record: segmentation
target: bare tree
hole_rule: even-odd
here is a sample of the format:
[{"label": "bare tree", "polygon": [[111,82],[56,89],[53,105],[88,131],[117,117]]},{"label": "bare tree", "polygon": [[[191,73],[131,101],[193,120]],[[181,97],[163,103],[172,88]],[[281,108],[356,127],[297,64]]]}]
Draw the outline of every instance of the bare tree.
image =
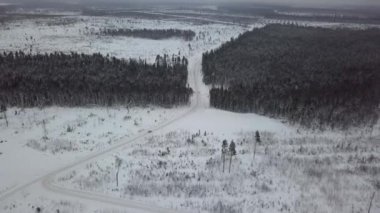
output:
[{"label": "bare tree", "polygon": [[119,184],[119,171],[122,163],[122,159],[120,157],[116,156],[115,157],[115,166],[117,170],[116,175],[116,184],[117,188]]},{"label": "bare tree", "polygon": [[371,197],[370,204],[369,203],[368,213],[370,213],[372,205],[373,200],[375,196],[375,192],[374,191]]},{"label": "bare tree", "polygon": [[43,135],[43,137],[42,137],[45,142],[48,138],[47,134],[48,134],[47,128],[46,127],[46,123],[45,119],[43,120],[42,121]]}]

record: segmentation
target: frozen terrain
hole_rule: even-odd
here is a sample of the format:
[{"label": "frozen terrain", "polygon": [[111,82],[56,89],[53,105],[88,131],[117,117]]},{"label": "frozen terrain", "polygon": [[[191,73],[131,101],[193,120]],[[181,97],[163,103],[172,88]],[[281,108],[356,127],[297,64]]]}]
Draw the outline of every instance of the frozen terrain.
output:
[{"label": "frozen terrain", "polygon": [[[24,52],[41,53],[58,51],[67,52],[78,52],[90,54],[99,52],[106,55],[114,56],[120,58],[137,58],[146,59],[150,62],[154,61],[156,56],[166,54],[170,55],[180,53],[181,55],[188,56],[194,52],[204,51],[210,48],[210,46],[216,46],[247,29],[233,25],[225,25],[218,23],[213,23],[205,25],[200,25],[189,22],[183,22],[179,20],[155,20],[115,17],[67,16],[69,17],[49,18],[45,18],[8,22],[0,27],[1,32],[0,37],[0,51],[14,51],[23,50]],[[181,29],[186,30],[190,29],[196,32],[196,38],[190,42],[179,39],[153,40],[127,37],[98,36],[94,34],[104,28],[116,29],[120,28],[137,29]]]},{"label": "frozen terrain", "polygon": [[[378,138],[334,138],[313,134],[285,139],[272,132],[262,132],[262,143],[257,146],[256,154],[254,157],[254,132],[242,132],[234,137],[239,154],[232,159],[231,173],[229,173],[229,163],[227,159],[224,173],[221,155],[221,138],[212,132],[192,132],[178,131],[153,136],[143,143],[134,144],[121,150],[106,158],[86,164],[84,168],[71,170],[57,176],[55,181],[60,187],[84,190],[94,193],[104,193],[110,196],[150,203],[176,209],[211,212],[284,212],[362,212],[367,209],[372,193],[379,190],[378,167],[380,162]],[[116,173],[115,160],[116,156],[122,159],[119,177],[119,185],[116,186],[115,171]],[[380,210],[378,196],[374,200],[373,212]]]},{"label": "frozen terrain", "polygon": [[8,128],[3,120],[0,125],[0,148],[1,156],[0,165],[1,169],[0,174],[1,179],[0,186],[0,193],[5,192],[13,187],[22,184],[38,177],[42,174],[46,173],[57,167],[65,165],[93,152],[98,152],[129,138],[160,124],[176,116],[185,110],[185,108],[180,108],[168,109],[153,107],[128,109],[124,107],[104,108],[65,108],[51,107],[44,109],[21,109],[15,108],[9,109],[8,118],[9,124]]},{"label": "frozen terrain", "polygon": [[[286,212],[365,212],[368,207],[372,193],[376,191],[371,212],[380,211],[380,169],[379,125],[371,132],[360,131],[350,134],[334,132],[313,133],[287,124],[282,121],[254,114],[240,114],[210,108],[208,101],[208,87],[202,83],[201,68],[201,53],[214,48],[238,34],[254,27],[261,27],[268,23],[288,23],[283,20],[259,20],[246,27],[232,23],[214,22],[208,17],[203,24],[185,21],[186,15],[157,20],[147,19],[77,16],[70,15],[59,18],[47,18],[12,21],[0,26],[0,51],[24,50],[33,52],[74,51],[86,53],[100,53],[122,58],[141,58],[153,61],[157,54],[180,54],[189,57],[189,84],[195,91],[190,105],[171,109],[154,107],[138,108],[115,107],[107,108],[65,108],[53,107],[42,109],[8,109],[9,127],[5,125],[4,119],[0,119],[0,212],[37,212],[38,208],[45,212],[95,212],[102,213],[121,212]],[[172,39],[158,41],[124,37],[99,37],[91,33],[105,27],[115,27],[160,29],[175,28],[195,31],[198,37],[190,42]],[[231,172],[229,172],[229,158],[227,158],[224,173],[221,157],[221,143],[224,139],[237,142],[237,155],[231,160]],[[316,26],[339,27],[346,26],[338,24],[304,22],[299,24]],[[116,187],[116,156],[122,160],[119,175],[119,185]],[[260,130],[262,143],[254,147],[254,133]],[[349,25],[356,28],[369,27],[364,25]]]}]

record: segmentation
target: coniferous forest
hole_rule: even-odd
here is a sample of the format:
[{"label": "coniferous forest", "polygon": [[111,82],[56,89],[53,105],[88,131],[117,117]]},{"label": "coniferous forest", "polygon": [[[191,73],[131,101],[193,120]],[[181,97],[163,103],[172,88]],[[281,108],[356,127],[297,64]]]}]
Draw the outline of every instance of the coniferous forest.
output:
[{"label": "coniferous forest", "polygon": [[121,36],[134,37],[151,39],[158,40],[173,38],[180,38],[186,41],[191,41],[196,35],[194,31],[190,30],[168,29],[105,29],[101,30],[100,35],[117,36]]},{"label": "coniferous forest", "polygon": [[205,83],[215,85],[210,92],[210,102],[213,107],[240,112],[252,112],[287,119],[293,123],[298,123],[310,127],[329,127],[343,129],[350,127],[364,125],[373,125],[377,120],[379,115],[380,93],[380,30],[376,29],[361,30],[316,28],[291,25],[268,25],[268,26],[245,33],[216,49],[203,55],[203,70]]},{"label": "coniferous forest", "polygon": [[61,106],[72,106],[95,105],[107,106],[116,104],[127,105],[144,105],[151,104],[169,107],[176,105],[188,103],[192,90],[187,87],[187,59],[174,56],[170,57],[168,55],[157,56],[155,64],[149,64],[141,60],[123,60],[97,54],[89,55],[73,53],[69,54],[57,53],[32,55],[21,52],[0,53],[0,105],[27,107],[56,105]]}]

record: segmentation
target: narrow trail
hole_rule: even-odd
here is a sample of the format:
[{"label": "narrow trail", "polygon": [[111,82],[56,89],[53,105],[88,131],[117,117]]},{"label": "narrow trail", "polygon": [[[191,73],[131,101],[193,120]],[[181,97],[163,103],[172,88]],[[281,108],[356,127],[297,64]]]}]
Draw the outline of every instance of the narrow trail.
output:
[{"label": "narrow trail", "polygon": [[[189,58],[189,75],[188,82],[194,93],[191,99],[190,107],[187,111],[172,119],[156,127],[149,129],[130,139],[112,146],[106,149],[96,153],[94,153],[80,160],[51,172],[23,185],[16,187],[0,196],[0,201],[4,201],[17,193],[22,191],[32,186],[36,185],[50,192],[88,200],[110,204],[131,209],[137,209],[144,212],[153,212],[164,213],[179,212],[173,210],[150,205],[150,204],[128,200],[110,196],[103,194],[70,189],[65,188],[54,184],[54,178],[60,173],[83,166],[89,162],[104,158],[106,156],[124,148],[126,145],[143,139],[147,136],[151,135],[168,126],[190,115],[203,108],[208,107],[208,91],[207,86],[203,84],[201,73],[201,64],[202,54],[197,54]],[[181,212],[185,212],[182,209]]]},{"label": "narrow trail", "polygon": [[[61,195],[65,195],[74,198],[78,198],[90,201],[99,202],[115,206],[124,207],[130,209],[134,209],[140,212],[157,212],[159,213],[184,212],[183,210],[179,211],[163,208],[146,203],[138,202],[98,193],[64,188],[54,183],[54,179],[57,175],[66,171],[78,168],[88,163],[105,157],[122,149],[128,144],[133,143],[153,134],[157,133],[164,128],[174,124],[179,121],[195,113],[209,108],[209,88],[203,83],[201,71],[202,63],[202,52],[200,51],[189,56],[188,71],[189,69],[188,82],[189,86],[194,90],[189,109],[185,112],[170,120],[150,129],[145,130],[138,135],[125,141],[113,145],[102,151],[94,153],[68,165],[41,176],[25,184],[13,188],[0,196],[0,203],[5,200],[16,194],[34,186],[41,188],[46,191]],[[172,17],[181,18],[196,19],[215,23],[235,25],[237,23],[222,21],[199,17],[200,18],[171,14]],[[159,15],[162,13],[148,12],[140,12],[142,13]]]}]

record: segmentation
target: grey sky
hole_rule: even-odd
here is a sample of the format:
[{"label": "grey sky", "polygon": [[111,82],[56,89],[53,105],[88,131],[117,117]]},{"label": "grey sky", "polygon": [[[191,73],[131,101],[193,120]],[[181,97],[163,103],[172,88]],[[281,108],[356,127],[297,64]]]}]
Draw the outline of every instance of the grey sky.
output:
[{"label": "grey sky", "polygon": [[303,6],[301,5],[320,6],[340,5],[343,6],[345,5],[350,6],[354,5],[357,6],[369,6],[371,5],[376,6],[380,6],[380,0],[190,0],[192,1],[186,0],[0,0],[0,2],[11,2],[15,1],[28,2],[43,1],[64,3],[65,2],[93,2],[91,1],[100,2],[146,2],[144,1],[153,2],[179,2],[177,3],[184,2],[215,3],[251,2],[254,3],[279,3],[288,5]]},{"label": "grey sky", "polygon": [[[200,2],[204,2],[204,3],[208,2],[213,3],[228,2],[226,3],[239,2],[251,2],[268,3],[272,3],[293,4],[305,4],[318,5],[322,5],[326,4],[327,5],[331,4],[350,5],[380,5],[380,0],[196,0],[194,1]],[[184,2],[189,2],[189,0],[148,0],[146,1],[158,2],[163,1]],[[129,0],[107,0],[109,1],[117,1],[121,2],[125,1],[128,2]],[[84,0],[86,1],[92,1],[90,0]]]},{"label": "grey sky", "polygon": [[[317,5],[329,5],[333,4],[338,5],[356,5],[360,6],[369,5],[379,5],[380,7],[380,0],[265,0],[260,2],[264,2],[282,3],[289,4],[298,4]],[[256,2],[260,0],[258,0],[251,0],[251,2]],[[246,0],[248,1],[250,0]]]},{"label": "grey sky", "polygon": [[[228,2],[226,3],[239,2],[252,2],[269,3],[273,3],[292,4],[305,4],[318,5],[322,5],[326,4],[327,5],[331,4],[350,5],[380,5],[380,0],[196,0],[194,1],[200,2],[209,3],[207,2],[213,3]],[[163,1],[184,2],[189,2],[189,0],[148,0],[146,1],[158,2]],[[127,2],[131,0],[108,0],[108,1],[112,1]],[[81,1],[92,1],[90,0],[78,0]],[[103,1],[107,1],[107,0],[103,0]],[[100,0],[95,0],[98,1]]]}]

